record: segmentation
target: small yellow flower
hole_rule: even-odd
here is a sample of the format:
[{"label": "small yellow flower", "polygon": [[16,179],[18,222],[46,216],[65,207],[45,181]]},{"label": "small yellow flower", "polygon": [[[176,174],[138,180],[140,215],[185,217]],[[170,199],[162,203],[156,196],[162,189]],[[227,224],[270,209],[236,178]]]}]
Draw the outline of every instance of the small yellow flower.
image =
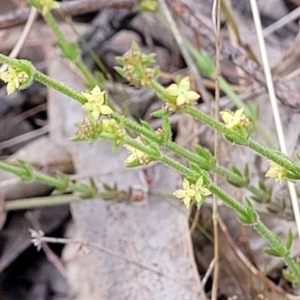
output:
[{"label": "small yellow flower", "polygon": [[230,129],[242,129],[247,127],[250,123],[249,119],[248,119],[244,113],[244,109],[242,108],[240,108],[234,113],[230,111],[221,111],[220,113],[223,120],[227,128],[228,127]]},{"label": "small yellow flower", "polygon": [[42,13],[44,17],[50,10],[59,8],[59,3],[53,0],[39,0],[40,3],[42,7]]},{"label": "small yellow flower", "polygon": [[265,176],[266,177],[270,177],[275,178],[275,181],[281,183],[287,180],[287,173],[286,169],[281,166],[270,160],[269,159],[270,167],[268,171]]},{"label": "small yellow flower", "polygon": [[105,91],[101,91],[99,87],[100,86],[95,86],[93,90],[91,92],[85,93],[87,92],[82,92],[82,95],[89,101],[83,105],[83,109],[88,113],[96,120],[102,115],[107,115],[111,113],[112,113],[112,109],[107,105],[105,104],[107,95]]},{"label": "small yellow flower", "polygon": [[182,106],[186,104],[189,105],[193,104],[200,96],[198,93],[189,90],[190,88],[190,82],[189,77],[185,77],[178,83],[180,84],[171,84],[167,89],[166,87],[166,92],[171,96],[176,97],[176,105],[178,106]]},{"label": "small yellow flower", "polygon": [[[135,164],[145,165],[149,163],[150,161],[150,157],[145,153],[129,145],[124,145],[124,146],[130,153],[130,154],[124,163],[128,166]],[[141,142],[141,141],[140,137],[138,137],[134,140]]]},{"label": "small yellow flower", "polygon": [[30,77],[24,72],[19,72],[13,68],[14,67],[9,66],[7,71],[0,74],[0,78],[6,83],[7,83],[7,94],[9,95],[13,93],[14,91],[20,87],[20,84],[24,83]]},{"label": "small yellow flower", "polygon": [[188,180],[184,178],[183,185],[183,189],[178,190],[173,193],[174,196],[182,200],[187,209],[188,209],[193,201],[196,200],[196,203],[200,205],[202,201],[203,198],[211,194],[211,192],[204,186],[203,182],[203,178],[202,176],[197,180],[196,184],[190,184]]}]

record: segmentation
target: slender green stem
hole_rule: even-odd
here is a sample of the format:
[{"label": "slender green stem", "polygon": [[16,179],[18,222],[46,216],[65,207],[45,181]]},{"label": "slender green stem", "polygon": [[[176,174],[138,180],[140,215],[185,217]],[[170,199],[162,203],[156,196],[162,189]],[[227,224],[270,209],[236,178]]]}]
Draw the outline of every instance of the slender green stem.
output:
[{"label": "slender green stem", "polygon": [[[223,190],[213,183],[211,183],[208,188],[214,194],[220,199],[230,208],[235,211],[238,215],[247,219],[248,213],[247,209],[233,198],[223,191]],[[260,235],[264,237],[275,250],[283,254],[287,253],[286,247],[283,245],[279,238],[268,229],[261,221],[257,221],[254,225],[254,227]],[[185,176],[193,177],[195,181],[200,175],[196,172],[175,161],[171,158],[162,153],[159,160],[161,161],[170,167],[176,170]],[[139,142],[127,136],[124,141],[125,143],[130,145],[149,155],[153,154],[153,150]],[[296,277],[299,282],[300,280],[300,271],[295,261],[289,256],[285,256],[285,260],[290,270]]]},{"label": "slender green stem", "polygon": [[211,183],[209,187],[208,187],[210,191],[214,194],[221,200],[229,207],[235,211],[238,215],[243,216],[247,216],[247,211],[245,207],[227,194],[221,188],[216,185],[212,183]]},{"label": "slender green stem", "polygon": [[291,161],[287,158],[277,152],[271,150],[265,147],[250,139],[248,142],[248,146],[253,150],[268,158],[273,161],[279,165],[292,172],[296,175],[300,177],[300,167],[296,165]]},{"label": "slender green stem", "polygon": [[225,178],[230,182],[239,187],[245,186],[246,184],[245,180],[241,177],[230,171],[221,166],[216,165],[216,166],[214,169],[215,172]]},{"label": "slender green stem", "polygon": [[274,249],[275,249],[280,253],[284,253],[286,252],[286,248],[285,247],[277,236],[270,231],[260,220],[254,225],[254,227],[258,233],[266,239]]},{"label": "slender green stem", "polygon": [[142,126],[131,120],[115,112],[114,112],[109,116],[111,117],[117,121],[118,121],[119,124],[123,124],[122,123],[128,128],[143,135],[144,135],[153,141],[159,144],[163,143],[162,142],[162,138],[157,134],[156,134],[154,130],[151,130]]},{"label": "slender green stem", "polygon": [[[155,132],[148,129],[128,119],[123,117],[116,113],[114,113],[110,116],[119,122],[124,122],[125,126],[131,129],[140,134],[142,134],[153,141],[159,144],[161,143],[161,137],[156,134]],[[186,149],[171,141],[168,141],[165,146],[170,150],[191,162],[198,164],[200,168],[206,169],[207,164],[205,159],[194,153]],[[228,180],[235,183],[237,186],[241,186],[245,184],[244,180],[240,177],[233,173],[219,166],[215,166],[215,170],[219,175],[223,176]],[[207,170],[210,171],[212,170]]]},{"label": "slender green stem", "polygon": [[205,113],[201,111],[194,107],[189,107],[182,110],[182,111],[189,114],[195,118],[201,121],[211,127],[226,135],[231,137],[236,143],[243,145],[247,142],[245,139],[238,134],[232,130],[228,128],[222,123],[216,120]]},{"label": "slender green stem", "polygon": [[83,104],[88,101],[87,100],[83,95],[76,91],[68,87],[44,74],[38,71],[36,71],[36,73],[34,75],[35,80],[39,82],[60,92],[75,100],[79,101],[79,102]]},{"label": "slender green stem", "polygon": [[229,136],[235,142],[249,147],[256,152],[261,154],[261,155],[266,157],[273,161],[279,165],[292,172],[300,178],[300,168],[291,161],[286,158],[280,154],[271,149],[265,147],[250,139],[247,141],[242,137],[241,137],[232,130],[228,128],[223,124],[219,122],[202,112],[193,107],[190,107],[183,110],[185,112],[189,114],[213,128],[216,129],[224,134]]},{"label": "slender green stem", "polygon": [[51,12],[48,12],[43,16],[45,21],[52,30],[58,42],[59,45],[63,47],[64,46],[69,46],[69,44],[66,40],[63,34],[59,28],[58,25]]},{"label": "slender green stem", "polygon": [[[45,183],[49,185],[57,188],[60,189],[64,187],[64,183],[60,180],[52,177],[45,174],[39,173],[35,173],[34,175],[34,179],[40,182]],[[11,165],[6,163],[0,162],[0,169],[13,173],[18,176],[22,178],[28,174],[26,170],[24,168]]]},{"label": "slender green stem", "polygon": [[[55,178],[51,176],[41,173],[35,170],[34,171],[32,180],[34,180],[54,187],[60,190],[65,188],[65,182],[59,178]],[[28,176],[28,171],[21,167],[15,166],[7,163],[1,162],[0,163],[0,169],[14,174],[21,178]],[[89,190],[88,186],[86,186],[82,184],[75,184],[71,183],[69,187],[70,190],[76,192],[83,193],[81,194],[86,194]]]},{"label": "slender green stem", "polygon": [[[212,127],[229,136],[237,143],[244,144],[248,146],[255,151],[265,156],[287,169],[300,176],[300,168],[286,158],[272,150],[266,148],[251,140],[245,142],[244,138],[240,137],[221,123],[216,121],[205,114],[193,108],[188,108],[183,110]],[[185,176],[191,178],[195,181],[202,175],[207,177],[207,174],[199,174],[195,171],[183,165],[164,154],[158,148],[152,148],[137,141],[129,137],[125,137],[124,142],[147,154],[156,158],[179,172]],[[57,90],[81,103],[85,103],[87,99],[79,93],[71,89],[41,73],[33,69],[34,78],[38,81]],[[210,191],[220,198],[223,202],[237,213],[240,217],[247,216],[248,212],[246,208],[228,195],[216,185],[210,183],[209,187]],[[163,141],[160,136],[153,131],[126,119],[114,112],[111,116],[118,121],[125,124],[125,126],[143,134],[154,142],[161,145]],[[286,248],[281,242],[278,237],[271,232],[259,221],[254,224],[254,228],[280,253],[287,253]],[[32,175],[32,179],[45,183],[60,189],[65,188],[65,181],[35,171]],[[199,162],[199,158],[185,149],[171,142],[167,142],[167,148],[191,160]],[[25,179],[28,174],[28,170],[15,166],[0,162],[0,169],[13,173]],[[290,256],[285,256],[286,263],[298,282],[300,282],[300,271],[295,262]],[[69,188],[74,191],[82,192],[84,194],[88,191],[88,187],[80,184],[71,184]],[[16,60],[10,59],[0,54],[0,60],[14,67],[19,67],[20,63]],[[225,174],[223,170],[219,167],[215,169],[220,173]]]},{"label": "slender green stem", "polygon": [[297,265],[292,257],[288,255],[289,256],[286,256],[284,260],[287,266],[290,271],[294,276],[294,279],[296,281],[292,283],[300,285],[300,271]]},{"label": "slender green stem", "polygon": [[81,199],[80,197],[73,194],[69,195],[70,194],[66,195],[52,196],[44,197],[28,198],[15,200],[7,201],[4,202],[4,211],[9,212],[7,211],[18,210],[32,209],[34,208],[45,207],[63,205],[67,205],[71,203],[80,201]]},{"label": "slender green stem", "polygon": [[[76,44],[70,44],[66,39],[58,26],[57,22],[56,21],[51,12],[48,12],[44,17],[45,20],[48,25],[52,30],[55,36],[62,51],[65,55],[65,57],[73,61],[76,66],[81,72],[83,74],[87,81],[95,85],[96,85],[96,81],[86,66],[82,61],[80,57],[80,53],[79,48]],[[73,50],[75,54],[75,58],[74,61],[69,57],[68,56],[68,52],[72,52]]]},{"label": "slender green stem", "polygon": [[197,172],[196,172],[179,163],[166,155],[162,154],[160,160],[167,165],[176,170],[185,176],[189,177],[193,177],[195,182],[200,176]]},{"label": "slender green stem", "polygon": [[[78,101],[83,104],[86,102],[86,98],[78,92],[70,88],[65,86],[59,82],[38,71],[35,71],[34,78],[38,81],[47,86],[51,87],[72,98]],[[163,143],[161,137],[154,132],[116,113],[114,113],[110,116],[119,122],[124,122],[125,126],[133,130],[138,133],[145,135],[146,137],[159,144]],[[198,164],[203,167],[206,163],[204,159],[197,155],[169,140],[165,146],[170,150],[179,155],[180,155],[188,160]],[[218,129],[222,132],[232,135],[232,131],[225,126],[221,123],[216,121],[205,114],[195,109],[192,110],[192,115],[197,118],[205,122],[210,126]],[[224,175],[233,182],[236,182],[239,186],[241,182],[239,178],[232,173],[226,172],[218,167],[215,171],[219,174],[223,176]],[[19,66],[18,60],[10,59],[0,53],[0,60],[10,65],[15,66]],[[253,144],[258,148],[259,144]]]},{"label": "slender green stem", "polygon": [[[260,221],[258,221],[254,226],[254,227],[259,234],[265,238],[276,252],[284,254],[289,252],[288,251],[277,236],[273,233]],[[299,284],[300,282],[300,271],[299,267],[293,258],[289,255],[284,255],[284,260],[290,271],[293,275],[295,280],[294,283]]]},{"label": "slender green stem", "polygon": [[20,64],[20,61],[16,59],[11,58],[0,53],[0,61],[10,66],[15,68],[19,68]]}]

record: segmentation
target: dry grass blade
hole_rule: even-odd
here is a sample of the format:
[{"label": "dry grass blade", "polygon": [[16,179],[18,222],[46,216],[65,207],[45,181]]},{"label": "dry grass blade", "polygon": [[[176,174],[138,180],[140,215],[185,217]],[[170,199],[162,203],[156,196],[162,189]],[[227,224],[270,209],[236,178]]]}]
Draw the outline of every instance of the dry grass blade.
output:
[{"label": "dry grass blade", "polygon": [[[278,137],[281,151],[285,154],[287,154],[287,150],[281,120],[277,103],[276,95],[271,72],[268,60],[266,48],[264,39],[262,31],[262,27],[258,8],[256,0],[250,0],[254,21],[258,38],[259,45],[262,58],[262,61],[266,79],[266,82],[268,90],[272,108]],[[299,237],[300,239],[300,215],[299,208],[296,191],[294,184],[288,181],[288,186],[292,204]]]},{"label": "dry grass blade", "polygon": [[[221,20],[220,22],[221,6],[221,0],[214,0],[213,4],[212,15],[213,22],[215,26],[216,41],[215,45],[216,51],[216,59],[215,66],[216,64],[215,85],[216,85],[215,92],[215,119],[218,120],[219,116],[219,109],[220,87],[220,77],[221,69],[220,62],[221,54],[220,43],[221,37],[220,32]],[[218,297],[218,281],[220,269],[219,245],[218,222],[218,210],[217,197],[213,194],[213,215],[212,217],[213,221],[214,243],[214,267],[212,293],[211,299],[216,300]],[[218,160],[219,140],[219,134],[217,130],[214,130],[214,157]],[[216,185],[218,184],[218,177],[217,173],[214,173],[213,180]]]}]

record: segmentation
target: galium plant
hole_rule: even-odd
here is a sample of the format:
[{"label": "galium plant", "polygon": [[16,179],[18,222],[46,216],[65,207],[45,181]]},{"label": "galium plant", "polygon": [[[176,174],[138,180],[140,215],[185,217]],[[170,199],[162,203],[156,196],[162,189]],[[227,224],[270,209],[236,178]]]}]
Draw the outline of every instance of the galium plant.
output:
[{"label": "galium plant", "polygon": [[[220,175],[225,177],[229,183],[241,188],[246,188],[253,192],[253,198],[261,200],[270,192],[261,184],[257,189],[250,185],[249,171],[247,165],[243,173],[235,167],[230,170],[223,168],[210,153],[207,149],[197,145],[194,152],[188,150],[178,145],[171,140],[171,131],[169,119],[170,114],[181,113],[188,114],[210,127],[219,131],[231,143],[250,148],[270,161],[270,168],[266,175],[281,183],[287,180],[300,180],[300,166],[278,151],[264,147],[251,138],[253,131],[253,120],[245,113],[243,108],[233,111],[223,111],[220,116],[224,122],[216,120],[196,108],[195,104],[200,95],[190,88],[190,81],[188,77],[180,78],[173,84],[166,88],[159,83],[157,79],[160,74],[159,68],[154,65],[154,54],[142,54],[137,44],[133,43],[131,49],[121,57],[117,58],[119,65],[116,69],[132,86],[152,89],[163,102],[162,108],[153,114],[157,117],[162,118],[162,128],[156,132],[144,121],[137,123],[113,110],[108,104],[108,97],[106,92],[95,83],[92,89],[88,91],[75,91],[65,86],[61,83],[36,70],[30,62],[24,60],[12,59],[0,53],[0,61],[10,66],[8,71],[0,74],[0,78],[7,84],[7,92],[11,95],[15,90],[27,88],[35,80],[64,94],[81,103],[85,117],[83,121],[77,124],[77,134],[71,139],[75,141],[84,140],[91,143],[101,139],[113,141],[115,150],[122,145],[130,152],[125,163],[128,168],[147,164],[153,161],[159,161],[183,174],[183,187],[174,192],[174,196],[182,200],[188,209],[194,202],[199,209],[209,194],[215,194],[223,203],[236,212],[239,221],[252,227],[269,242],[270,247],[264,250],[270,255],[282,257],[289,270],[287,276],[294,284],[300,284],[300,263],[293,259],[290,254],[293,238],[290,230],[285,244],[263,224],[251,200],[245,198],[245,205],[241,204],[212,182],[210,175],[215,172]],[[0,161],[0,169],[14,173],[24,180],[37,180],[55,187],[57,193],[76,192],[85,198],[100,194],[92,180],[89,186],[73,184],[65,175],[59,174],[55,177],[47,176],[36,171],[28,164],[22,161],[18,167]],[[78,55],[76,46],[67,44],[57,26],[51,13],[51,9],[57,8],[56,2],[49,0],[31,0],[32,4],[40,10],[57,37],[64,56],[74,61],[80,70],[85,74],[88,81],[91,77],[83,67]],[[165,154],[165,149],[177,154],[188,162],[188,167]],[[130,136],[129,132],[136,132],[136,138]]]}]

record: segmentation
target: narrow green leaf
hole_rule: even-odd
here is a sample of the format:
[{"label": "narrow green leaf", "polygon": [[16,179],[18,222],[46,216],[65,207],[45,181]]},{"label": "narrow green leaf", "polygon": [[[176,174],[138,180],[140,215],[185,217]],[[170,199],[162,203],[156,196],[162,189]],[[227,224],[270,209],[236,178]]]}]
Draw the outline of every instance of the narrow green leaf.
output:
[{"label": "narrow green leaf", "polygon": [[198,173],[201,173],[201,169],[197,164],[193,162],[189,162],[189,165],[191,168],[192,169]]},{"label": "narrow green leaf", "polygon": [[160,109],[151,113],[151,116],[159,118],[161,118],[165,115],[165,111],[162,109]]},{"label": "narrow green leaf", "polygon": [[282,257],[282,256],[276,249],[270,248],[265,248],[263,249],[265,253],[271,256],[278,257]]},{"label": "narrow green leaf", "polygon": [[23,180],[26,181],[30,181],[34,179],[34,173],[35,171],[32,165],[31,165],[27,162],[22,160],[18,160],[19,164],[20,164],[24,171],[24,173],[19,177]]},{"label": "narrow green leaf", "polygon": [[293,242],[293,233],[291,229],[289,228],[287,236],[286,245],[286,247],[288,251],[290,250]]},{"label": "narrow green leaf", "polygon": [[140,124],[145,128],[149,130],[153,131],[153,129],[149,124],[148,122],[141,120],[140,119]]},{"label": "narrow green leaf", "polygon": [[243,175],[236,166],[232,166],[232,170],[234,174],[235,173],[237,175],[238,175],[243,178]]}]

